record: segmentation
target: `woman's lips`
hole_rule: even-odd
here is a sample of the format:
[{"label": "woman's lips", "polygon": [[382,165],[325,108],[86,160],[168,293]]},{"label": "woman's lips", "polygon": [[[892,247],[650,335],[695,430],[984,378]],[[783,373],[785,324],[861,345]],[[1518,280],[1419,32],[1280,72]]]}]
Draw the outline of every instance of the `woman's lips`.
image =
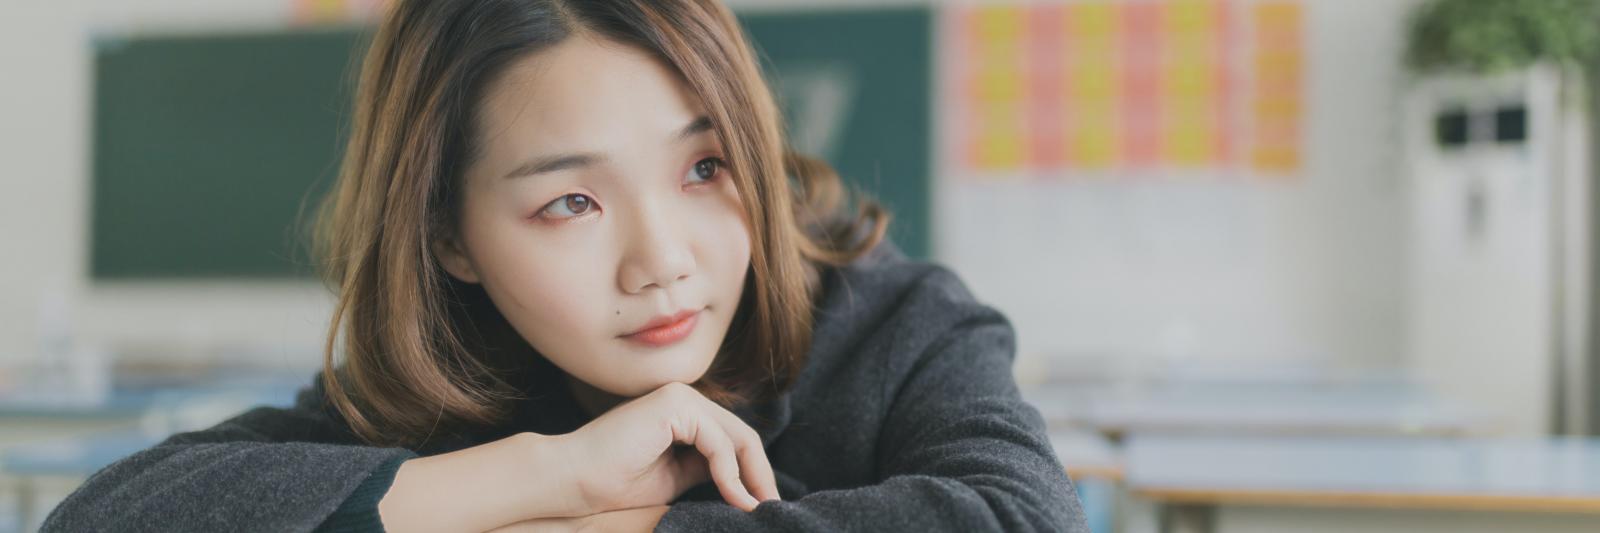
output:
[{"label": "woman's lips", "polygon": [[697,310],[681,312],[675,315],[660,318],[650,321],[645,328],[630,334],[623,335],[622,338],[650,346],[665,346],[679,341],[687,337],[694,329],[700,312]]}]

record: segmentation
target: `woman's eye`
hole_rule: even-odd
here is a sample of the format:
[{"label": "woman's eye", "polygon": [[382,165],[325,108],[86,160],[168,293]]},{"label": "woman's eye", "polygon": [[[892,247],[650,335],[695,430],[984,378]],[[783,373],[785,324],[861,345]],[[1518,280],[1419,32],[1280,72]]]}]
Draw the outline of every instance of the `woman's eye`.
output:
[{"label": "woman's eye", "polygon": [[548,204],[541,210],[540,214],[548,218],[565,219],[582,215],[592,210],[594,206],[594,199],[582,194],[568,194],[557,199]]},{"label": "woman's eye", "polygon": [[699,160],[695,163],[685,177],[686,183],[702,183],[710,181],[715,177],[718,171],[724,163],[720,158],[710,157]]}]

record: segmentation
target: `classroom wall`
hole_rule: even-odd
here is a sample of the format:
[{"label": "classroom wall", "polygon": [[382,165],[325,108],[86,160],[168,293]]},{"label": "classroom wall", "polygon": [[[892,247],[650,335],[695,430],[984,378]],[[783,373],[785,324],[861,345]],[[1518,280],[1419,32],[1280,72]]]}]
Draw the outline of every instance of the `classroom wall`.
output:
[{"label": "classroom wall", "polygon": [[1356,367],[1399,365],[1403,347],[1402,193],[1397,115],[1401,88],[1402,19],[1413,1],[1373,0],[1307,0],[1305,4],[1305,101],[1303,175],[1280,181],[1245,176],[1058,180],[1044,184],[979,182],[948,172],[942,174],[936,208],[936,254],[962,273],[977,292],[1007,312],[1018,325],[1021,351],[1031,365],[1048,356],[1081,356],[1118,360],[1118,366],[1165,360],[1224,359],[1287,361],[1315,360]]},{"label": "classroom wall", "polygon": [[[936,176],[935,255],[965,276],[979,296],[1003,308],[1017,322],[1025,365],[1047,354],[1285,359],[1316,358],[1383,364],[1395,362],[1402,348],[1400,207],[1393,119],[1399,85],[1400,17],[1410,3],[1385,0],[1312,0],[1308,3],[1306,174],[1285,183],[1067,183],[1042,187],[976,185],[943,171]],[[321,343],[329,301],[313,284],[237,283],[89,286],[85,280],[88,183],[89,36],[98,28],[173,30],[279,26],[289,18],[289,0],[87,0],[61,3],[21,3],[0,21],[0,46],[9,97],[0,101],[0,150],[4,151],[7,194],[0,196],[0,233],[11,259],[0,287],[0,359],[26,357],[38,346],[41,302],[64,299],[74,311],[73,327],[85,338],[172,355],[252,344],[280,359],[301,362]],[[729,3],[750,9],[911,4],[922,2],[743,0]]]},{"label": "classroom wall", "polygon": [[0,361],[30,358],[39,351],[41,336],[54,334],[64,325],[84,341],[152,354],[186,355],[239,346],[238,353],[298,354],[317,343],[329,303],[320,290],[307,284],[237,283],[93,286],[87,285],[91,36],[101,28],[197,31],[268,26],[287,17],[287,2],[170,0],[98,1],[26,2],[7,7],[8,15],[0,18],[0,54],[5,54],[6,96],[1,102],[0,149],[4,151],[7,192],[0,199],[0,232],[10,260],[0,285]]}]

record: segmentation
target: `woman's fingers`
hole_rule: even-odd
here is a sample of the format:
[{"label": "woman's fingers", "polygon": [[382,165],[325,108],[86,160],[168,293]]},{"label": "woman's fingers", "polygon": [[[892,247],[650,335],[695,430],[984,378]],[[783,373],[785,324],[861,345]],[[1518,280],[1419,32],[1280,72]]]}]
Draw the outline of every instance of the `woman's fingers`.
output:
[{"label": "woman's fingers", "polygon": [[713,408],[718,412],[718,416],[733,441],[739,458],[741,477],[746,486],[759,501],[776,500],[780,498],[776,485],[774,474],[759,434],[735,415],[713,404]]},{"label": "woman's fingers", "polygon": [[756,501],[739,481],[739,459],[732,441],[714,416],[692,400],[689,402],[677,402],[672,430],[672,440],[690,445],[705,456],[711,479],[717,482],[717,490],[728,503],[745,511],[755,508]]},{"label": "woman's fingers", "polygon": [[732,505],[746,511],[750,511],[759,503],[746,489],[741,482],[738,456],[732,440],[726,433],[721,424],[703,411],[697,411],[698,416],[694,418],[695,429],[692,437],[694,445],[707,459],[711,476],[718,486],[720,494]]},{"label": "woman's fingers", "polygon": [[674,448],[675,460],[674,464],[676,469],[673,474],[675,488],[674,495],[680,495],[689,489],[710,480],[707,461],[696,449],[688,447]]},{"label": "woman's fingers", "polygon": [[776,486],[775,476],[758,439],[754,445],[740,448],[741,463],[749,466],[742,470],[744,480],[748,487],[752,487],[757,498],[761,501],[777,500],[781,499]]},{"label": "woman's fingers", "polygon": [[[752,511],[762,501],[780,499],[773,471],[758,433],[731,412],[686,386],[669,385],[663,387],[667,400],[664,404],[677,420],[675,441],[692,445],[705,457],[705,468],[727,502],[745,511]],[[680,462],[680,467],[687,468],[688,462]]]}]

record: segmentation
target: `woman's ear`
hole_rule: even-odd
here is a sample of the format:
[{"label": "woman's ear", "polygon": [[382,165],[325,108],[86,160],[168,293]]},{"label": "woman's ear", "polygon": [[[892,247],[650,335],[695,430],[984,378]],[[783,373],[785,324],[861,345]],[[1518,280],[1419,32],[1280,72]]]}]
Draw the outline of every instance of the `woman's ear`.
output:
[{"label": "woman's ear", "polygon": [[434,255],[446,271],[453,277],[465,283],[480,283],[480,278],[472,263],[454,238],[442,238],[434,240],[432,248]]}]

